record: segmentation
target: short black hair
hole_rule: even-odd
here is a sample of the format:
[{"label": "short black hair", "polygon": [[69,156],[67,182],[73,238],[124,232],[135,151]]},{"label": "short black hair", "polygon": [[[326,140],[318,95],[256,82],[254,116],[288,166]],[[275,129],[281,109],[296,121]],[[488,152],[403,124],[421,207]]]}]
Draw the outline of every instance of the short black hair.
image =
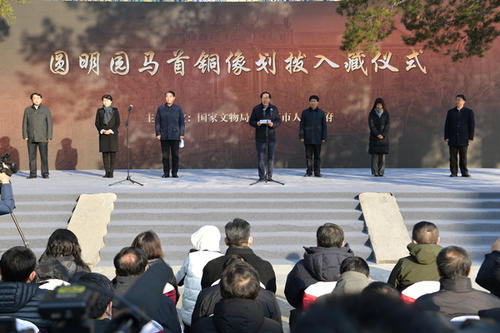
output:
[{"label": "short black hair", "polygon": [[261,100],[264,94],[268,94],[269,98],[271,99],[272,98],[270,93],[268,91],[265,91],[261,92],[260,96]]},{"label": "short black hair", "polygon": [[145,272],[146,267],[148,263],[147,255],[144,251],[139,248],[133,247],[124,247],[114,258],[114,264],[117,276],[138,276]]},{"label": "short black hair", "polygon": [[[110,280],[105,276],[101,274],[97,273],[84,273],[79,276],[75,283],[81,282],[85,284],[105,291],[112,292],[112,285]],[[92,319],[97,319],[101,317],[105,312],[109,304],[112,300],[112,297],[99,292],[95,291],[96,295],[95,295],[93,300],[87,309],[88,313],[88,317]]]},{"label": "short black hair", "polygon": [[255,299],[260,291],[260,280],[259,275],[255,268],[244,262],[237,262],[224,269],[220,283],[220,288],[221,294],[223,299],[232,298]]},{"label": "short black hair", "polygon": [[31,274],[35,269],[36,265],[36,256],[29,248],[21,246],[15,246],[6,251],[2,256],[0,260],[0,270],[1,268],[2,281],[7,282],[26,282]]},{"label": "short black hair", "polygon": [[462,98],[465,102],[466,100],[466,98],[464,94],[458,94],[457,93],[456,98]]},{"label": "short black hair", "polygon": [[166,95],[170,93],[170,95],[171,93],[174,98],[175,96],[175,92],[173,90],[169,90],[164,94]]},{"label": "short black hair", "polygon": [[340,248],[344,240],[344,234],[343,229],[339,226],[333,223],[325,223],[324,225],[320,226],[317,230],[316,236],[317,240],[317,245],[320,247],[325,247],[327,248],[336,247]]},{"label": "short black hair", "polygon": [[320,99],[319,98],[317,95],[312,95],[309,97],[309,101],[312,101],[310,100],[314,99],[319,102]]},{"label": "short black hair", "polygon": [[364,288],[361,294],[366,296],[367,295],[378,295],[388,297],[399,300],[401,296],[400,292],[392,286],[385,282],[378,281],[374,281]]},{"label": "short black hair", "polygon": [[343,274],[345,272],[352,271],[361,273],[369,277],[369,271],[370,273],[369,267],[367,263],[363,258],[354,256],[353,257],[349,257],[343,260],[340,266],[340,274]]},{"label": "short black hair", "polygon": [[467,277],[470,271],[471,265],[471,258],[465,249],[457,246],[448,246],[440,251],[436,259],[436,261],[440,275],[444,278],[449,279],[454,279],[458,277]]},{"label": "short black hair", "polygon": [[101,99],[101,100],[106,99],[113,101],[112,100],[112,96],[109,94],[104,94]]},{"label": "short black hair", "polygon": [[426,221],[422,221],[417,223],[413,226],[412,239],[419,244],[437,244],[439,237],[439,232],[437,227],[434,223]]},{"label": "short black hair", "polygon": [[32,100],[34,98],[32,97],[36,95],[39,96],[41,98],[43,98],[41,94],[42,93],[34,92],[30,95],[30,99]]},{"label": "short black hair", "polygon": [[227,240],[229,246],[240,246],[248,242],[250,235],[250,225],[247,221],[240,218],[236,218],[229,222],[225,226],[225,232]]}]

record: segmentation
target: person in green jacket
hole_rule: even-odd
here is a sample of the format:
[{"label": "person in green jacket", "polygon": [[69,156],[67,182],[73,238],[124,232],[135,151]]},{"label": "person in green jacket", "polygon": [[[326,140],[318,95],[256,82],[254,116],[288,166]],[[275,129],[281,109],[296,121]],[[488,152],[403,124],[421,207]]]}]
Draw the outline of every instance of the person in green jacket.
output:
[{"label": "person in green jacket", "polygon": [[440,240],[438,228],[433,222],[421,221],[414,225],[412,233],[412,242],[407,245],[410,255],[399,260],[393,269],[388,280],[389,284],[401,292],[408,287],[413,284],[420,281],[439,281],[440,278],[437,269],[436,258],[442,247],[438,244]]}]

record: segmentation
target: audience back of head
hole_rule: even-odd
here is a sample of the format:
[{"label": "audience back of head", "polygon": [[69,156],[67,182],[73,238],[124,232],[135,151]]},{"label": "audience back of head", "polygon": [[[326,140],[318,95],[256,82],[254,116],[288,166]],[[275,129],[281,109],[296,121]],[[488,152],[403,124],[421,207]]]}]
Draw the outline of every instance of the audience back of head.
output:
[{"label": "audience back of head", "polygon": [[228,246],[244,246],[248,245],[251,241],[250,230],[250,224],[246,221],[240,218],[236,218],[226,224],[225,226],[226,242]]},{"label": "audience back of head", "polygon": [[146,268],[148,264],[147,256],[145,252],[139,248],[133,247],[125,247],[115,256],[114,260],[114,264],[117,276],[138,276],[145,272]]},{"label": "audience back of head", "polygon": [[355,257],[349,257],[343,260],[340,267],[340,274],[350,271],[358,272],[363,274],[368,277],[370,272],[369,267],[367,263],[363,258],[353,256]]},{"label": "audience back of head", "polygon": [[[96,291],[96,295],[91,303],[87,313],[89,318],[93,319],[97,319],[102,318],[105,314],[108,307],[112,300],[112,297],[103,293],[99,291]],[[89,285],[100,290],[112,292],[112,285],[110,280],[105,276],[101,274],[97,273],[85,273],[79,275],[77,281],[74,282],[77,284],[82,281],[82,284]]]},{"label": "audience back of head", "polygon": [[224,269],[221,280],[220,285],[221,294],[224,299],[234,298],[255,299],[260,291],[260,281],[258,273],[252,266],[245,262],[239,261],[238,259],[232,264],[231,264]]},{"label": "audience back of head", "polygon": [[34,278],[34,272],[36,265],[36,256],[29,248],[21,246],[15,246],[6,251],[2,256],[0,262],[0,268],[3,282],[29,282],[30,279]]},{"label": "audience back of head", "polygon": [[148,260],[160,258],[163,258],[164,254],[162,248],[160,239],[155,232],[150,230],[143,232],[136,236],[131,245],[133,247],[139,248],[143,250],[146,254]]},{"label": "audience back of head", "polygon": [[437,244],[439,240],[439,232],[437,227],[434,223],[426,221],[422,221],[415,224],[413,228],[412,235],[412,239],[418,244]]},{"label": "audience back of head", "polygon": [[450,246],[441,250],[438,255],[436,259],[437,264],[439,272],[442,277],[446,279],[455,279],[458,277],[466,277],[469,275],[471,268],[471,258],[465,249],[457,246]]},{"label": "audience back of head", "polygon": [[344,244],[344,234],[343,229],[339,226],[335,224],[331,223],[326,223],[319,227],[316,234],[317,240],[317,247],[323,247],[327,248],[336,247],[341,248]]}]

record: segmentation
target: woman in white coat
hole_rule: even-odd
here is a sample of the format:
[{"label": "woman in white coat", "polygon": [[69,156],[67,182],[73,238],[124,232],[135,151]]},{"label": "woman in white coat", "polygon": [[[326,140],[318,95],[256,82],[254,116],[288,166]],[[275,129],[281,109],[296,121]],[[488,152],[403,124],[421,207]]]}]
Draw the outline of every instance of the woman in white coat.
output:
[{"label": "woman in white coat", "polygon": [[185,327],[184,332],[189,332],[191,324],[191,318],[196,302],[198,295],[201,290],[201,282],[204,266],[211,260],[223,255],[220,251],[220,243],[221,235],[217,227],[210,225],[202,227],[191,235],[191,241],[193,248],[188,255],[181,268],[176,275],[177,280],[180,285],[184,284],[184,292],[182,302],[182,307],[179,312]]}]

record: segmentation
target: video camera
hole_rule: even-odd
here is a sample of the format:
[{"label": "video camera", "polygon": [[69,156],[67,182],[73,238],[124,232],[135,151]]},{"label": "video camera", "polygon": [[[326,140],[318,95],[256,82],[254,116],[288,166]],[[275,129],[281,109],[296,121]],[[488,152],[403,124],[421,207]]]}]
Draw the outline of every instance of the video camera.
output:
[{"label": "video camera", "polygon": [[18,167],[16,163],[10,160],[10,154],[6,154],[0,157],[0,173],[4,173],[8,175],[8,176],[12,176],[14,174],[18,171]]}]

